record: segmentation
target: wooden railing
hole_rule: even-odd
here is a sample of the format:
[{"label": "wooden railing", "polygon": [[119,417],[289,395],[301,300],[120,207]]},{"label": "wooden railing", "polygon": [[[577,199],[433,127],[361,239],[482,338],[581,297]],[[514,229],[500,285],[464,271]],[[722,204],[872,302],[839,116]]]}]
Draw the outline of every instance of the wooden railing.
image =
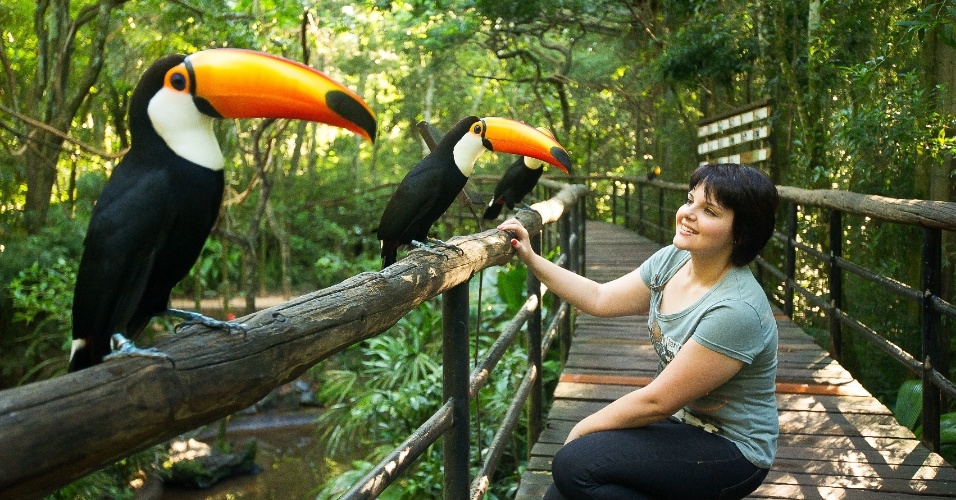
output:
[{"label": "wooden railing", "polygon": [[[450,240],[461,251],[444,250],[438,255],[417,250],[381,272],[365,272],[336,285],[238,319],[248,330],[243,334],[231,334],[192,325],[155,345],[170,358],[122,357],[75,373],[0,392],[0,498],[36,498],[123,457],[253,405],[274,388],[297,378],[316,363],[347,347],[384,332],[422,302],[443,294],[445,402],[435,416],[348,495],[352,498],[373,498],[439,436],[445,435],[445,499],[482,495],[501,455],[503,443],[514,429],[524,403],[528,399],[532,442],[541,430],[541,358],[556,336],[570,338],[568,306],[557,307],[548,329],[541,331],[541,286],[529,283],[530,298],[483,361],[469,375],[468,330],[468,281],[482,269],[508,263],[514,255],[506,233],[491,230]],[[525,322],[529,341],[529,369],[481,470],[469,493],[469,400],[485,383],[507,346],[513,343]],[[560,262],[574,270],[581,266],[583,215],[578,209],[587,192],[585,187],[564,185],[555,196],[518,215],[540,246],[544,227],[556,228],[564,254]]]},{"label": "wooden railing", "polygon": [[[844,334],[847,330],[884,352],[923,381],[923,398],[921,418],[923,441],[937,453],[940,449],[940,416],[945,394],[951,405],[956,398],[956,388],[951,379],[949,337],[946,327],[956,318],[956,307],[943,296],[943,283],[952,284],[953,261],[941,251],[944,238],[951,240],[956,229],[956,203],[935,201],[897,199],[832,190],[808,190],[778,185],[782,203],[773,243],[755,261],[757,273],[769,295],[790,318],[823,316],[831,355],[839,362],[844,356]],[[588,186],[592,190],[587,216],[625,225],[663,244],[668,244],[672,236],[676,210],[686,197],[687,185],[633,178],[599,176],[572,179]],[[897,321],[908,321],[912,331],[919,331],[919,352],[913,354],[888,338],[886,333],[866,325],[858,316],[859,304],[844,303],[844,282],[849,277],[871,284],[894,297],[917,305],[917,315]],[[919,260],[918,284],[910,284],[848,260],[845,245],[865,245],[854,249],[855,256],[864,252]],[[851,241],[847,227],[885,223],[909,228],[918,233],[909,247],[895,249],[860,241]],[[906,308],[884,309],[883,314],[898,314]]]},{"label": "wooden railing", "polygon": [[[570,344],[571,326],[571,311],[567,303],[559,300],[551,305],[547,328],[542,328],[542,295],[545,291],[533,275],[529,275],[527,299],[520,311],[513,317],[484,357],[471,369],[467,339],[469,311],[468,281],[462,281],[442,294],[443,322],[443,394],[445,403],[405,441],[376,465],[341,498],[346,499],[375,499],[410,466],[430,446],[443,436],[443,499],[482,498],[490,485],[491,478],[518,425],[522,410],[527,407],[528,443],[534,443],[540,434],[543,420],[542,360],[553,345],[561,346],[562,359]],[[469,404],[488,381],[498,361],[521,337],[522,327],[527,336],[528,369],[510,401],[506,413],[485,453],[485,458],[476,477],[469,478],[470,445]],[[580,273],[583,265],[583,201],[587,193],[583,186],[569,186],[544,180],[542,184],[559,190],[555,196],[515,215],[532,233],[532,245],[537,252],[553,249],[543,245],[543,240],[555,240],[562,252],[555,263]],[[550,223],[556,223],[550,239],[542,230]]]}]

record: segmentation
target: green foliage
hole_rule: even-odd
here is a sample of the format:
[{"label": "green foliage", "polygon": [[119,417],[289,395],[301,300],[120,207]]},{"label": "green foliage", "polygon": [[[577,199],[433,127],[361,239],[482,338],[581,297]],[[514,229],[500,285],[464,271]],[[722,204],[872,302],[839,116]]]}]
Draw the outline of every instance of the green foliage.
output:
[{"label": "green foliage", "polygon": [[[917,198],[925,195],[917,184],[919,168],[926,162],[942,161],[942,156],[952,151],[952,138],[947,140],[944,132],[950,125],[944,117],[933,111],[936,99],[935,92],[929,92],[921,86],[918,73],[912,72],[896,72],[892,86],[885,86],[885,59],[881,58],[846,69],[847,80],[854,83],[856,94],[868,96],[848,103],[834,115],[834,143],[839,146],[840,156],[834,161],[830,177],[849,190],[905,198]],[[928,140],[928,132],[938,138],[942,132],[942,140]],[[890,164],[893,168],[870,168]]]},{"label": "green foliage", "polygon": [[[0,387],[10,387],[37,380],[41,380],[63,372],[66,368],[71,334],[71,308],[80,244],[83,235],[74,221],[58,220],[57,225],[52,225],[35,235],[0,244],[6,245],[0,253],[0,330],[12,333],[0,336]],[[50,216],[60,213],[55,209]]]},{"label": "green foliage", "polygon": [[497,290],[499,298],[506,304],[506,311],[511,315],[518,312],[526,300],[527,296],[527,268],[522,265],[510,265],[503,271],[497,272]]},{"label": "green foliage", "polygon": [[[919,418],[922,411],[923,388],[921,380],[907,380],[900,386],[894,410],[894,415],[899,423],[912,430],[918,439],[922,439],[923,431]],[[952,463],[956,458],[956,411],[940,415],[940,454],[947,462]]]},{"label": "green foliage", "polygon": [[402,318],[390,332],[371,339],[348,350],[343,369],[330,369],[321,371],[325,381],[316,397],[329,408],[318,420],[326,430],[323,439],[333,454],[347,444],[355,445],[352,439],[359,438],[362,447],[370,447],[379,442],[401,442],[435,411],[435,403],[441,400],[441,368],[435,360],[440,360],[441,314],[431,303],[426,302]]},{"label": "green foliage", "polygon": [[951,47],[956,47],[956,4],[951,0],[945,0],[936,2],[925,2],[913,6],[908,10],[909,18],[898,22],[897,25],[906,29],[908,34],[919,40],[923,40],[929,30],[937,30],[940,41]]},{"label": "green foliage", "polygon": [[12,300],[13,323],[22,327],[26,333],[12,338],[12,348],[19,356],[15,359],[5,360],[1,368],[5,377],[15,374],[20,377],[17,386],[34,379],[40,374],[59,372],[65,367],[65,353],[69,352],[71,333],[71,311],[73,296],[73,288],[76,278],[76,264],[61,258],[50,268],[42,268],[36,262],[8,284],[7,289]]},{"label": "green foliage", "polygon": [[[350,349],[324,365],[337,364],[335,368],[327,366],[313,369],[313,373],[324,379],[317,399],[328,407],[319,421],[319,427],[324,429],[322,438],[333,451],[348,446],[375,450],[366,459],[376,462],[409,436],[439,408],[442,400],[441,345],[441,314],[431,302],[425,302],[407,315],[391,330]],[[480,443],[472,447],[473,454],[489,445],[497,427],[506,412],[510,397],[527,370],[526,351],[518,346],[508,351],[493,373],[489,385],[481,389],[478,398],[472,402],[472,415],[479,415],[481,432],[475,437]],[[440,448],[432,446],[386,493],[397,498],[430,498],[440,495],[442,481]],[[488,498],[510,497],[518,479],[517,471],[528,445],[519,429],[511,455],[507,453],[500,469],[512,475],[497,479]],[[482,358],[495,340],[494,331],[501,326],[502,314],[482,315],[481,325],[474,326],[481,332],[477,341],[470,342],[474,354]],[[349,487],[363,475],[355,471],[345,477],[334,478],[322,486],[321,498],[326,498]],[[506,309],[493,294],[486,294],[480,305],[483,310],[494,311]],[[545,383],[553,383],[559,368],[554,360],[545,363]],[[507,271],[498,273],[499,286],[514,278],[501,278],[502,274],[513,277],[523,273]],[[372,466],[361,462],[363,471]],[[472,317],[473,326],[478,318]]]},{"label": "green foliage", "polygon": [[899,389],[894,410],[894,415],[899,423],[910,429],[914,429],[918,421],[919,416],[921,412],[923,391],[921,381],[917,380],[908,380],[901,385]]},{"label": "green foliage", "polygon": [[693,18],[670,36],[667,44],[657,61],[659,71],[663,80],[694,85],[699,82],[709,80],[722,85],[730,85],[737,75],[750,71],[759,50],[754,33],[748,27],[749,21],[720,13],[709,16],[701,16]]},{"label": "green foliage", "polygon": [[[367,472],[373,468],[376,464],[366,461],[358,460],[351,463],[352,469],[341,474],[330,480],[317,489],[318,493],[315,500],[331,500],[339,498],[355,484],[362,479]],[[387,488],[382,494],[376,497],[382,500],[399,500],[404,497],[394,488]]]},{"label": "green foliage", "polygon": [[476,7],[481,14],[491,19],[496,19],[500,18],[511,21],[520,23],[532,21],[536,17],[540,15],[542,10],[551,2],[544,0],[528,0],[520,2],[502,2],[494,0],[476,0]]},{"label": "green foliage", "polygon": [[160,469],[160,465],[167,456],[166,446],[158,445],[146,449],[116,462],[100,470],[71,483],[48,496],[45,500],[106,499],[131,500],[137,497],[136,492],[130,485],[132,479],[143,479],[145,474],[158,473]]}]

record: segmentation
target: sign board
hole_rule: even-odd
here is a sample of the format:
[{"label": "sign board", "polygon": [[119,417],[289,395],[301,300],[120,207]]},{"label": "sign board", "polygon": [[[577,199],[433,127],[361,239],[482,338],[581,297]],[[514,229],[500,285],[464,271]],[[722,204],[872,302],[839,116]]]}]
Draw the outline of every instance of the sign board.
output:
[{"label": "sign board", "polygon": [[730,163],[755,164],[768,160],[771,154],[769,116],[770,118],[770,103],[763,101],[734,111],[728,114],[698,122],[698,146],[697,151],[700,165],[711,163]]}]

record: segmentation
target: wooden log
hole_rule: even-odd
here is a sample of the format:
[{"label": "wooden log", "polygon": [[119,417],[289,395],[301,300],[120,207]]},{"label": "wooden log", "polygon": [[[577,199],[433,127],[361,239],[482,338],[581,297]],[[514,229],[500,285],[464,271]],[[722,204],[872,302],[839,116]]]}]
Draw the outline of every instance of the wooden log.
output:
[{"label": "wooden log", "polygon": [[836,190],[809,190],[786,186],[778,186],[778,192],[782,198],[803,204],[835,209],[848,213],[876,218],[887,221],[948,230],[956,230],[956,203],[940,201],[890,198],[876,195],[868,195]]},{"label": "wooden log", "polygon": [[[123,457],[255,404],[273,388],[295,379],[313,365],[346,347],[385,331],[417,305],[467,280],[483,268],[509,263],[513,254],[507,233],[493,230],[451,240],[463,253],[447,249],[436,255],[418,250],[381,272],[365,272],[334,286],[320,290],[238,319],[248,328],[246,334],[232,334],[192,325],[155,345],[171,358],[121,357],[78,372],[0,392],[0,498],[36,498]],[[539,231],[544,223],[553,222],[563,210],[562,205],[587,192],[583,186],[569,186],[541,206],[548,216],[531,211],[520,211],[517,216],[531,232]]]},{"label": "wooden log", "polygon": [[[799,204],[838,210],[846,213],[869,217],[890,222],[916,225],[931,228],[956,231],[956,202],[913,199],[899,199],[838,190],[822,189],[811,190],[788,186],[777,186],[778,192],[782,200],[788,200]],[[670,191],[682,191],[687,189],[687,184],[662,181],[658,179],[651,181],[637,177],[597,176],[572,176],[573,182],[589,182],[599,180],[613,180],[661,187]]]}]

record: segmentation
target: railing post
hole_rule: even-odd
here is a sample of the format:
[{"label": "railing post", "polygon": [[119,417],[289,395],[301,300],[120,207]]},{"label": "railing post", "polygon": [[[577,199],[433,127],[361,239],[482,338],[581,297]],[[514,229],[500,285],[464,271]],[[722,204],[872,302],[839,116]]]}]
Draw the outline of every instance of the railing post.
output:
[{"label": "railing post", "polygon": [[612,199],[612,224],[617,224],[617,202],[618,198],[617,193],[617,187],[618,183],[616,180],[612,180],[610,186],[611,195]]},{"label": "railing post", "polygon": [[[573,234],[576,227],[576,210],[572,206],[572,209],[565,212],[560,220],[561,246],[563,251],[567,256],[565,267],[571,271],[575,271],[577,264],[577,235]],[[559,349],[561,365],[563,370],[570,347],[571,331],[571,315],[569,311],[560,322],[558,331]],[[563,299],[552,293],[553,299],[553,310],[556,311]]]},{"label": "railing post", "polygon": [[830,251],[829,270],[830,305],[828,313],[830,340],[830,354],[836,361],[840,362],[842,358],[842,324],[837,316],[837,311],[842,310],[842,272],[837,259],[842,257],[842,245],[843,237],[842,216],[841,212],[835,209],[830,209],[829,226],[830,231],[829,240]]},{"label": "railing post", "polygon": [[923,442],[935,452],[940,452],[940,413],[941,401],[939,388],[932,382],[930,370],[934,369],[948,377],[948,364],[942,353],[939,338],[941,330],[941,319],[933,305],[933,300],[940,292],[941,274],[941,229],[923,228],[923,241],[921,279],[922,290],[921,311],[922,353],[924,362],[922,377],[923,393],[922,410]]},{"label": "railing post", "polygon": [[582,275],[586,275],[586,253],[585,249],[586,231],[587,209],[587,201],[586,197],[582,197],[578,202],[579,209],[576,219],[577,222],[576,233],[578,241],[577,244],[577,267],[576,272]]},{"label": "railing post", "polygon": [[638,232],[642,235],[646,235],[645,208],[644,195],[644,191],[645,185],[640,182],[637,186],[638,201],[637,199],[638,207]]},{"label": "railing post", "polygon": [[794,311],[794,291],[796,249],[795,245],[797,230],[797,212],[796,203],[792,202],[788,202],[788,216],[787,239],[785,259],[785,280],[784,313],[792,319]]},{"label": "railing post", "polygon": [[658,243],[662,245],[666,244],[665,243],[664,220],[664,200],[665,190],[662,186],[657,189],[659,194],[658,199]]},{"label": "railing post", "polygon": [[444,461],[443,494],[446,500],[468,499],[470,487],[469,473],[470,437],[469,394],[469,303],[468,280],[444,292],[442,304],[443,320],[443,401],[453,400],[452,416],[453,426],[443,438],[443,457]]},{"label": "railing post", "polygon": [[[528,438],[528,443],[536,443],[540,435],[542,424],[542,411],[543,387],[541,379],[542,361],[541,341],[542,337],[541,326],[542,321],[541,310],[541,282],[529,271],[527,278],[527,285],[529,296],[533,295],[538,297],[538,305],[527,322],[528,360],[529,365],[534,366],[536,375],[529,397]],[[531,244],[534,252],[540,255],[541,249],[541,237],[539,232],[531,236]]]},{"label": "railing post", "polygon": [[630,196],[632,184],[628,181],[624,181],[624,228],[630,228]]}]

